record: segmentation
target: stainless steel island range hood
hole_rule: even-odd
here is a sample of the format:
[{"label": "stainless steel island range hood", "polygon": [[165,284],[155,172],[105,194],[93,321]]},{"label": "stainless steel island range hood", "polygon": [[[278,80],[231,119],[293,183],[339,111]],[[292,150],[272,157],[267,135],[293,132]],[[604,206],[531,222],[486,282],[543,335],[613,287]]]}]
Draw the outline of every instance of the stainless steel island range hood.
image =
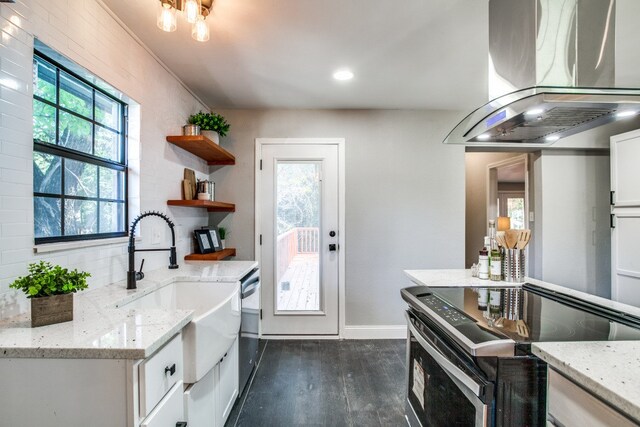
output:
[{"label": "stainless steel island range hood", "polygon": [[524,146],[549,145],[561,138],[623,118],[637,115],[640,111],[640,89],[615,88],[615,28],[616,0],[489,0],[489,94],[491,101],[471,113],[456,126],[445,139],[445,143],[472,145],[511,145]]}]

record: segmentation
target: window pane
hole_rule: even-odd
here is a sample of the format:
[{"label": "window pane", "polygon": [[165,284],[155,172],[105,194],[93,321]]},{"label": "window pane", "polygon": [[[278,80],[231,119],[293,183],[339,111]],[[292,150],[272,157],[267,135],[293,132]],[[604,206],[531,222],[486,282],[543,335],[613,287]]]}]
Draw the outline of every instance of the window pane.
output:
[{"label": "window pane", "polygon": [[74,200],[66,199],[65,202],[65,235],[72,235],[93,234],[97,233],[97,201]]},{"label": "window pane", "polygon": [[120,130],[120,104],[96,91],[95,106],[95,119],[96,121],[114,129]]},{"label": "window pane", "polygon": [[59,135],[59,145],[82,152],[88,153],[92,153],[92,123],[62,111],[60,112]]},{"label": "window pane", "polygon": [[56,198],[38,197],[34,197],[34,204],[35,226],[35,236],[36,238],[60,236],[61,232],[61,200]]},{"label": "window pane", "polygon": [[102,167],[100,167],[100,199],[111,199],[124,200],[124,173],[114,170]]},{"label": "window pane", "polygon": [[82,162],[68,159],[65,159],[65,187],[64,191],[65,195],[70,195],[88,197],[97,197],[97,167],[98,166]]},{"label": "window pane", "polygon": [[34,152],[33,156],[34,168],[34,192],[56,194],[61,194],[61,161],[60,157],[38,152]]},{"label": "window pane", "polygon": [[91,88],[72,77],[64,73],[60,73],[60,100],[59,104],[64,107],[88,118],[92,118],[93,98],[93,92]]},{"label": "window pane", "polygon": [[525,229],[524,213],[524,198],[507,198],[507,209],[508,215],[511,219],[511,229]]},{"label": "window pane", "polygon": [[95,155],[101,157],[116,161],[121,161],[121,157],[120,148],[121,144],[119,135],[107,129],[100,126],[96,126],[95,139]]},{"label": "window pane", "polygon": [[108,202],[100,202],[100,226],[99,233],[120,232],[124,231],[124,203]]},{"label": "window pane", "polygon": [[321,191],[319,178],[320,166],[319,162],[300,162],[285,161],[277,163],[276,189],[277,217],[277,249],[275,266],[277,270],[276,309],[280,311],[314,311],[320,309],[321,284],[319,279],[320,263],[319,251],[320,243],[319,226],[320,222]]},{"label": "window pane", "polygon": [[34,94],[40,97],[55,103],[56,101],[56,72],[53,66],[39,60],[34,60]]},{"label": "window pane", "polygon": [[54,107],[34,99],[33,104],[33,136],[34,140],[41,142],[51,143],[55,144],[56,138],[56,110]]}]

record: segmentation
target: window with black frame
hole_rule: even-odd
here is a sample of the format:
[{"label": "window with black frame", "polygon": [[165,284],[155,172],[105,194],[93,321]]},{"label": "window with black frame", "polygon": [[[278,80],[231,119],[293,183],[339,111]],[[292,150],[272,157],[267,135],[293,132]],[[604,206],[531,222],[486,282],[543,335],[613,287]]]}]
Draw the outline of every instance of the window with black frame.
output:
[{"label": "window with black frame", "polygon": [[126,105],[102,89],[36,51],[34,58],[33,140],[34,144],[34,227],[36,243],[43,243],[127,236],[127,202]]}]

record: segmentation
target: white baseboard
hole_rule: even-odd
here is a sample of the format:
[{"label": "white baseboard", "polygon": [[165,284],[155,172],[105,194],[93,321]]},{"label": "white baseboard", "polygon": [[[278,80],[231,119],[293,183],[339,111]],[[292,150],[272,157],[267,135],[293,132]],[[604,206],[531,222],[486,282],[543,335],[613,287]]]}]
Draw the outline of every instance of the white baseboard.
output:
[{"label": "white baseboard", "polygon": [[260,339],[273,340],[336,340],[341,338],[337,335],[261,335]]},{"label": "white baseboard", "polygon": [[407,335],[407,325],[348,325],[344,327],[344,332],[342,336],[343,339],[406,339]]}]

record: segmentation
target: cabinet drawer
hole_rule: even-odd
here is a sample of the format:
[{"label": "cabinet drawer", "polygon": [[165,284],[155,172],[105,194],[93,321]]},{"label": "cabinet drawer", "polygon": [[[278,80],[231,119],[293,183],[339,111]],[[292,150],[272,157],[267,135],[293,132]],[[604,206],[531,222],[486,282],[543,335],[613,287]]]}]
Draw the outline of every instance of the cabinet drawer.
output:
[{"label": "cabinet drawer", "polygon": [[166,396],[140,425],[140,427],[176,427],[177,423],[185,421],[184,411],[183,390],[183,385],[182,381],[178,381],[173,387]]},{"label": "cabinet drawer", "polygon": [[143,362],[139,366],[140,417],[144,418],[176,383],[183,380],[183,349],[182,345],[181,334],[179,334],[152,356]]},{"label": "cabinet drawer", "polygon": [[613,408],[554,370],[549,368],[548,375],[548,417],[551,424],[572,427],[588,426],[593,427],[606,427],[610,426],[625,427],[632,427],[637,425]]}]

